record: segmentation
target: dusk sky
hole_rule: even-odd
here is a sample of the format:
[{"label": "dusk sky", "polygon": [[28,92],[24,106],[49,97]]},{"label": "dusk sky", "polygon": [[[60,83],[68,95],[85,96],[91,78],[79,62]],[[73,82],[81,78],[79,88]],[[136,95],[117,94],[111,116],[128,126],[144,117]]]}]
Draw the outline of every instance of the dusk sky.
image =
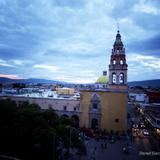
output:
[{"label": "dusk sky", "polygon": [[128,66],[128,81],[155,79],[160,79],[160,0],[0,0],[0,77],[19,78],[41,78],[79,83],[86,83],[95,82],[97,78],[101,75],[103,70],[108,70],[108,66],[110,59],[111,52],[117,31],[117,21],[119,24],[120,32],[124,46],[125,46]]}]

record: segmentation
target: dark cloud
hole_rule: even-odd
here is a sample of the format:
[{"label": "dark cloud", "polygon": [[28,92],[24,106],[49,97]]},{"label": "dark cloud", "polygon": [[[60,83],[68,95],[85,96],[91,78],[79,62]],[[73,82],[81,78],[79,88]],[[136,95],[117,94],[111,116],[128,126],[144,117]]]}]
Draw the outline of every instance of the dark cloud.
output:
[{"label": "dark cloud", "polygon": [[145,13],[137,13],[133,15],[132,18],[135,24],[141,27],[146,30],[150,31],[154,30],[158,30],[156,31],[158,32],[160,24],[160,20],[158,19],[160,19],[160,15],[157,15]]},{"label": "dark cloud", "polygon": [[144,54],[157,55],[160,53],[160,34],[157,35],[148,39],[146,39],[142,41],[138,41],[130,42],[127,46],[129,52],[135,52]]},{"label": "dark cloud", "polygon": [[26,59],[24,58],[31,56],[31,52],[30,55],[28,51],[27,53],[26,51],[15,48],[7,47],[9,48],[5,47],[0,47],[0,58],[9,59],[14,59],[19,58],[17,59],[21,58],[24,59],[22,58]]},{"label": "dark cloud", "polygon": [[137,1],[138,0],[129,0],[125,1],[125,0],[123,1],[116,1],[117,3],[115,4],[111,13],[111,16],[118,20],[119,19],[123,17],[126,17],[131,14],[132,13],[130,13],[135,3],[136,5]]},{"label": "dark cloud", "polygon": [[[102,68],[106,67],[106,63],[109,63],[109,59],[111,54],[112,44],[114,43],[116,31],[114,27],[115,19],[119,21],[121,30],[124,34],[124,44],[126,46],[126,54],[134,52],[138,54],[159,55],[158,51],[160,50],[159,43],[160,45],[160,38],[159,28],[160,24],[158,12],[154,14],[146,13],[145,10],[137,10],[133,7],[140,4],[141,0],[99,0],[50,0],[46,1],[42,0],[0,0],[0,59],[4,60],[8,63],[12,65],[14,59],[21,60],[26,60],[33,61],[29,64],[26,64],[20,67],[6,67],[4,66],[0,68],[0,73],[4,73],[22,75],[27,78],[30,75],[43,75],[44,72],[40,73],[32,67],[31,63],[36,64],[54,65],[60,68],[65,72],[63,76],[67,76],[71,69],[73,77],[78,73],[81,78],[80,71],[82,70],[97,71],[95,70],[101,71]],[[146,0],[147,5],[153,9],[158,8],[159,4],[159,0]],[[52,77],[53,75],[46,71],[45,74]],[[149,39],[144,38],[146,33],[146,37],[152,37]],[[125,42],[125,37],[127,37],[127,42]],[[137,66],[137,64],[133,62],[133,65]],[[143,7],[143,5],[137,7]],[[158,36],[152,36],[156,34]]]}]

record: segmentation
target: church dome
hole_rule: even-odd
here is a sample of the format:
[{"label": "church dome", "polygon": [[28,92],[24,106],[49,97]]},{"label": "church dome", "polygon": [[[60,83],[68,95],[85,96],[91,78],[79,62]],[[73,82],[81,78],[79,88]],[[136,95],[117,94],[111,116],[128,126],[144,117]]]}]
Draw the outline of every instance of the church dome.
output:
[{"label": "church dome", "polygon": [[104,75],[103,75],[99,77],[96,82],[98,84],[107,84],[108,82],[108,77]]}]

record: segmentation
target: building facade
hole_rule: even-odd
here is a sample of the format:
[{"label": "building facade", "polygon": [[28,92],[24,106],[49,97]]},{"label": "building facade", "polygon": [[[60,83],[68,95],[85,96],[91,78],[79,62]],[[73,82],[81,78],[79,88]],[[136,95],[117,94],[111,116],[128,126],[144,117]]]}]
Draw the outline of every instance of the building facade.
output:
[{"label": "building facade", "polygon": [[125,54],[125,50],[122,43],[121,38],[120,32],[118,30],[116,37],[116,39],[113,46],[110,63],[109,68],[109,86],[108,88],[98,89],[82,90],[81,93],[81,116],[80,121],[81,119],[80,126],[95,129],[99,129],[106,130],[106,132],[122,133],[126,132],[127,126],[127,109],[128,99],[127,72],[127,68],[128,66],[126,62]]}]

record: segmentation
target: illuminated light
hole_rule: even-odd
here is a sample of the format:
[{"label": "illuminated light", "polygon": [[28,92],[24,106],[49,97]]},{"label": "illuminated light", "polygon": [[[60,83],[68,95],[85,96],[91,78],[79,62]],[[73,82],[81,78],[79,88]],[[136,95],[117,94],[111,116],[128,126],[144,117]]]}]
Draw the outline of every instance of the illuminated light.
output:
[{"label": "illuminated light", "polygon": [[158,135],[159,133],[160,135],[160,129],[156,129]]}]

